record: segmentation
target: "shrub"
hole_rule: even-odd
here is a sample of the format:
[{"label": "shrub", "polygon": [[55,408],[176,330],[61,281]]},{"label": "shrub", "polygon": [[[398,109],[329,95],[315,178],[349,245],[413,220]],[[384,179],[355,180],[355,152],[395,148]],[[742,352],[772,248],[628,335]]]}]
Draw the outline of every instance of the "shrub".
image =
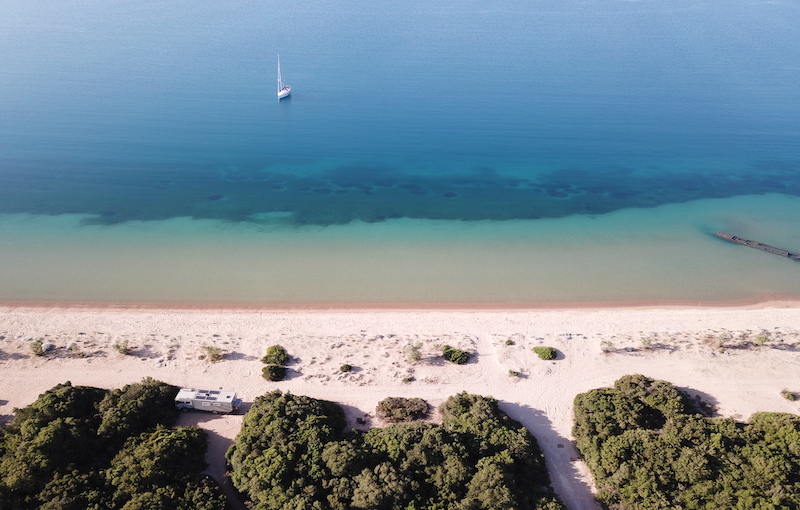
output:
[{"label": "shrub", "polygon": [[418,362],[421,358],[421,354],[422,342],[417,342],[406,347],[406,352],[408,361],[413,362]]},{"label": "shrub", "polygon": [[515,345],[515,343],[512,339],[508,339],[505,341],[505,345],[510,346]]},{"label": "shrub", "polygon": [[376,412],[377,416],[391,422],[406,422],[424,418],[428,413],[429,406],[425,400],[418,398],[389,397],[379,402],[376,408]]},{"label": "shrub", "polygon": [[279,345],[273,345],[268,348],[264,357],[261,358],[262,363],[270,365],[280,365],[282,366],[287,364],[289,360],[289,356],[285,348]]},{"label": "shrub", "polygon": [[520,373],[519,372],[512,369],[511,370],[510,368],[508,372],[510,377],[519,377],[520,375]]},{"label": "shrub", "polygon": [[446,344],[443,348],[443,357],[447,360],[453,363],[458,364],[463,364],[467,362],[470,357],[470,353],[465,351],[460,350],[452,347]]},{"label": "shrub", "polygon": [[340,372],[346,373],[351,371],[352,370],[352,366],[349,364],[343,364],[340,368]]},{"label": "shrub", "polygon": [[72,355],[76,357],[80,357],[81,358],[86,356],[84,352],[81,351],[80,347],[77,343],[73,343],[69,346],[69,350]]},{"label": "shrub", "polygon": [[39,339],[35,340],[31,343],[31,349],[34,355],[39,356],[43,356],[45,352],[43,348],[43,344],[42,340]]},{"label": "shrub", "polygon": [[128,355],[132,352],[133,348],[129,344],[127,339],[120,342],[114,344],[113,347],[116,351],[123,355]]},{"label": "shrub", "polygon": [[781,391],[781,395],[786,399],[790,401],[794,401],[797,400],[797,394],[787,390],[785,389]]},{"label": "shrub", "polygon": [[596,481],[598,497],[604,508],[652,509],[665,507],[667,501],[674,508],[800,508],[800,494],[797,488],[800,458],[797,454],[797,439],[800,435],[800,416],[786,413],[755,413],[747,424],[727,418],[707,418],[695,413],[688,404],[688,396],[669,383],[637,375],[620,378],[612,388],[601,388],[577,395],[574,401],[574,435],[579,450]]},{"label": "shrub", "polygon": [[264,379],[275,382],[283,380],[286,376],[287,370],[285,367],[278,365],[270,364],[263,367],[262,371],[262,375]]},{"label": "shrub", "polygon": [[216,346],[205,345],[201,348],[206,352],[206,360],[211,363],[216,363],[223,360],[225,356],[225,354],[221,348]]},{"label": "shrub", "polygon": [[448,399],[442,407],[442,425],[417,422],[375,427],[363,434],[343,434],[346,424],[341,407],[332,403],[273,391],[256,399],[243,421],[242,429],[226,455],[233,487],[244,493],[256,508],[349,509],[522,509],[563,510],[551,491],[543,456],[535,440],[525,428],[502,413],[493,399],[464,394]]},{"label": "shrub", "polygon": [[129,437],[134,436],[158,426],[171,426],[177,418],[178,412],[174,403],[174,399],[180,388],[145,376],[140,383],[127,384],[120,389],[109,391],[97,407],[100,419],[97,435],[104,438],[112,443],[120,445]]},{"label": "shrub", "polygon": [[533,352],[537,354],[540,359],[545,360],[554,360],[557,356],[557,351],[555,348],[544,346],[537,346],[533,348]]},{"label": "shrub", "polygon": [[200,471],[205,468],[206,434],[197,428],[171,428],[177,415],[173,400],[178,388],[147,378],[140,382],[110,392],[97,388],[60,384],[43,394],[29,406],[15,410],[14,420],[2,429],[0,453],[0,508],[16,509],[155,508],[206,510],[225,510],[225,499],[213,481],[202,477]]}]

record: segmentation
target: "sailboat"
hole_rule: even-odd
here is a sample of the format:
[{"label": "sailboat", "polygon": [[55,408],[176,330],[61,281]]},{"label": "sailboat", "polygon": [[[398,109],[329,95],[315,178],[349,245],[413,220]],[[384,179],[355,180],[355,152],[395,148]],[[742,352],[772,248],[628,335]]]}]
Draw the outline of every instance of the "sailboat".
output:
[{"label": "sailboat", "polygon": [[291,87],[288,85],[284,85],[281,75],[280,61],[279,54],[278,56],[277,79],[277,86],[278,90],[277,92],[277,96],[279,100],[285,98],[289,96],[291,92]]}]

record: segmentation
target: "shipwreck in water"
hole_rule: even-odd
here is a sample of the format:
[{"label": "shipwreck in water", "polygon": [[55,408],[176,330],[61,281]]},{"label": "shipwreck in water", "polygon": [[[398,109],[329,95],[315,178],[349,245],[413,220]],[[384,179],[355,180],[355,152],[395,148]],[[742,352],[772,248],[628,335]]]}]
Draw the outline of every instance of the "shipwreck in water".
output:
[{"label": "shipwreck in water", "polygon": [[800,254],[791,252],[786,250],[752,240],[743,238],[723,232],[718,232],[714,235],[718,237],[731,242],[760,250],[769,253],[797,261],[800,261]]}]

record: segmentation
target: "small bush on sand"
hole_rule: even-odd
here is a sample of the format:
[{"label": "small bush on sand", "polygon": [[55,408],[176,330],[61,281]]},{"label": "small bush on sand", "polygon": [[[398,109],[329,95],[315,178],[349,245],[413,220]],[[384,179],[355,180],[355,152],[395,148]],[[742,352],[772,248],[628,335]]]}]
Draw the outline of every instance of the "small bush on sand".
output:
[{"label": "small bush on sand", "polygon": [[43,347],[43,343],[42,340],[39,339],[35,340],[31,343],[31,349],[34,355],[39,356],[43,356],[45,352]]},{"label": "small bush on sand", "polygon": [[447,360],[453,363],[458,364],[463,364],[467,362],[470,357],[470,353],[465,351],[460,350],[452,347],[446,344],[443,348],[443,357]]},{"label": "small bush on sand", "polygon": [[376,413],[378,417],[391,422],[406,422],[424,418],[428,413],[429,406],[425,400],[418,398],[413,398],[389,397],[379,402],[376,408]]},{"label": "small bush on sand", "polygon": [[407,345],[406,350],[407,358],[409,362],[416,362],[420,361],[421,357],[421,349],[423,345],[422,342],[415,342],[417,343]]},{"label": "small bush on sand", "polygon": [[216,363],[223,360],[225,356],[225,354],[221,348],[216,346],[206,345],[202,347],[206,354],[206,360],[210,363]]},{"label": "small bush on sand", "polygon": [[797,398],[797,394],[788,390],[785,389],[781,391],[781,395],[786,399],[790,401],[796,401],[798,397]]},{"label": "small bush on sand", "polygon": [[275,382],[283,380],[286,376],[287,370],[285,367],[272,364],[270,364],[263,367],[262,372],[263,378],[269,381]]},{"label": "small bush on sand", "polygon": [[520,373],[519,372],[512,369],[509,369],[509,373],[508,371],[510,377],[520,377]]},{"label": "small bush on sand", "polygon": [[537,354],[540,359],[545,360],[551,360],[555,359],[557,355],[557,351],[555,348],[544,346],[537,346],[533,348],[533,352]]},{"label": "small bush on sand", "polygon": [[607,353],[611,353],[617,351],[616,347],[612,341],[608,340],[605,340],[601,341],[601,348],[602,352]]},{"label": "small bush on sand", "polygon": [[113,347],[116,351],[123,355],[128,355],[132,353],[133,347],[130,346],[127,339],[120,342],[114,344]]},{"label": "small bush on sand", "polygon": [[280,365],[282,366],[287,364],[289,360],[289,356],[285,348],[279,345],[273,345],[268,348],[264,357],[262,357],[261,362],[267,364]]},{"label": "small bush on sand", "polygon": [[352,371],[352,366],[349,364],[343,364],[340,368],[340,372],[345,373]]},{"label": "small bush on sand", "polygon": [[70,353],[73,357],[76,357],[81,358],[86,357],[86,354],[81,350],[79,345],[75,343],[73,343],[68,346],[68,349]]}]

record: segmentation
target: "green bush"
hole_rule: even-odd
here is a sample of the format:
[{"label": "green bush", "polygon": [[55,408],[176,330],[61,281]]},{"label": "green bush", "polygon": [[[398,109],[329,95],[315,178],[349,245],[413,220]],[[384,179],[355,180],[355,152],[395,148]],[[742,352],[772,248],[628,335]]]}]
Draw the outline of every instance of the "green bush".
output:
[{"label": "green bush", "polygon": [[470,358],[470,352],[460,350],[447,345],[443,346],[443,357],[447,360],[453,363],[458,364],[463,364],[467,362]]},{"label": "green bush", "polygon": [[345,373],[352,371],[352,366],[349,364],[342,364],[340,368],[340,372]]},{"label": "green bush", "polygon": [[134,348],[129,345],[129,341],[126,339],[121,342],[113,344],[113,348],[118,352],[123,355],[130,355],[133,349]]},{"label": "green bush", "polygon": [[210,363],[216,363],[222,361],[226,355],[220,347],[208,345],[204,345],[202,348],[206,353],[206,360]]},{"label": "green bush", "polygon": [[424,418],[428,413],[429,405],[424,399],[416,398],[389,397],[379,402],[376,408],[376,413],[379,418],[392,422],[406,422]]},{"label": "green bush", "polygon": [[605,508],[665,508],[665,501],[672,508],[800,508],[800,416],[781,413],[757,413],[751,417],[750,423],[740,423],[728,418],[707,418],[692,412],[690,399],[670,383],[651,379],[641,375],[630,375],[617,380],[613,388],[598,389],[576,396],[574,403],[575,423],[573,433],[579,449],[594,477],[598,490],[598,498]]},{"label": "green bush", "polygon": [[101,420],[97,432],[99,436],[105,438],[117,446],[121,446],[127,438],[155,428],[161,424],[172,424],[177,418],[179,412],[175,406],[174,400],[179,388],[146,376],[141,382],[126,385],[122,388],[109,391],[98,405],[99,416]]},{"label": "green bush", "polygon": [[268,348],[264,357],[262,357],[261,362],[265,364],[272,365],[278,365],[283,366],[287,364],[289,360],[289,356],[285,348],[279,345],[273,345]]},{"label": "green bush", "polygon": [[92,509],[167,508],[179,510],[225,510],[225,500],[214,481],[203,479],[199,471],[205,467],[206,436],[200,429],[171,428],[177,415],[173,400],[178,388],[147,378],[111,392],[97,388],[60,384],[43,394],[29,406],[15,410],[13,421],[0,430],[0,508],[19,509]]},{"label": "green bush", "polygon": [[234,444],[226,453],[233,486],[248,497],[254,508],[265,509],[497,509],[527,509],[556,510],[563,509],[551,491],[543,456],[535,440],[525,428],[501,412],[495,399],[462,393],[447,400],[442,408],[442,426],[421,422],[396,424],[371,429],[365,433],[344,435],[344,413],[338,405],[301,396],[273,392],[256,399]]},{"label": "green bush", "polygon": [[262,372],[262,377],[267,380],[275,382],[283,380],[286,376],[287,370],[285,367],[278,365],[271,364],[263,367]]},{"label": "green bush", "polygon": [[421,350],[423,345],[422,342],[415,342],[417,343],[406,345],[406,353],[408,361],[414,363],[420,361],[421,357]]},{"label": "green bush", "polygon": [[781,391],[781,395],[786,399],[790,401],[796,401],[797,399],[797,394],[793,392],[784,389],[784,390]]},{"label": "green bush", "polygon": [[537,354],[540,359],[545,360],[554,360],[557,356],[557,351],[555,348],[544,346],[537,346],[533,348],[533,352]]},{"label": "green bush", "polygon": [[32,341],[30,345],[31,345],[31,349],[34,355],[39,356],[43,356],[45,352],[43,347],[43,343],[41,339],[37,339],[33,341]]}]

